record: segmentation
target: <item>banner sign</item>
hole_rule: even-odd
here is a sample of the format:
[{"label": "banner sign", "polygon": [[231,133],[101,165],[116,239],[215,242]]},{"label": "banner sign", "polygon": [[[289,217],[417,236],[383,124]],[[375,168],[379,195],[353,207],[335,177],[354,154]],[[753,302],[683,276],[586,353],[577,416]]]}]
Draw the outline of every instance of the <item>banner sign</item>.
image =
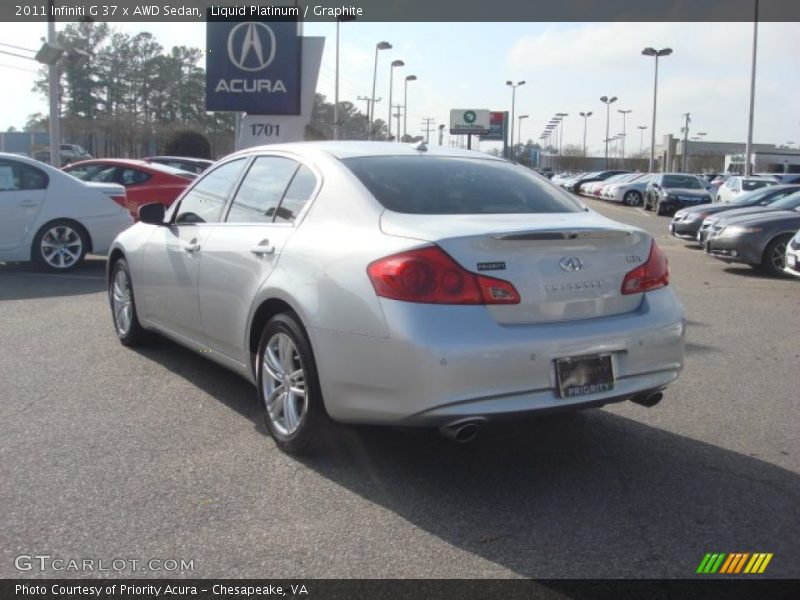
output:
[{"label": "banner sign", "polygon": [[301,111],[301,47],[297,20],[288,20],[278,21],[249,21],[243,22],[209,21],[206,26],[207,39],[206,78],[206,111],[235,111],[262,114],[298,115]]},{"label": "banner sign", "polygon": [[489,110],[479,109],[452,109],[450,112],[450,134],[454,135],[471,134],[484,134],[488,132],[490,123],[489,114]]},{"label": "banner sign", "polygon": [[499,141],[501,142],[506,140],[506,121],[509,113],[501,111],[490,111],[489,132],[480,136],[480,141]]}]

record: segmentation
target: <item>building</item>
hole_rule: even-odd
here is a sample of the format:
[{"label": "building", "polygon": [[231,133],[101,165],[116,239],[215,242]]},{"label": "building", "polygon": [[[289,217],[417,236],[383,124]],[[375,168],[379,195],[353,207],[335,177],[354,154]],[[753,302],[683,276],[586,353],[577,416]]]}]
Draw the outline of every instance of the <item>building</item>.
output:
[{"label": "building", "polygon": [[[687,159],[687,171],[695,173],[704,172],[720,172],[727,171],[729,167],[734,171],[743,171],[746,143],[705,141],[701,140],[689,140],[686,145]],[[770,144],[753,144],[752,148],[754,168],[753,172],[783,172],[787,167],[800,166],[800,151],[795,151]],[[684,140],[669,134],[663,137],[662,143],[656,145],[656,160],[660,171],[682,171],[684,151]]]}]

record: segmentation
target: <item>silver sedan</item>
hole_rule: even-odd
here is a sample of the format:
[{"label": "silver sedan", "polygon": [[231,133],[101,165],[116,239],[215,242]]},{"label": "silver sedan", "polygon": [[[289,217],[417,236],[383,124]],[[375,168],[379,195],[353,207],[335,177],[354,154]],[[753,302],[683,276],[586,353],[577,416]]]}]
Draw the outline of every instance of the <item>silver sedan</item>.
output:
[{"label": "silver sedan", "polygon": [[123,345],[138,344],[153,332],[165,335],[240,374],[256,385],[268,429],[279,447],[288,452],[306,451],[333,422],[438,427],[455,440],[468,441],[485,421],[630,400],[649,407],[655,404],[683,367],[685,315],[670,283],[666,257],[647,232],[604,218],[528,169],[481,153],[387,143],[336,142],[264,146],[235,153],[206,170],[165,213],[160,203],[141,207],[141,221],[117,237],[108,260],[109,295],[116,332]]}]

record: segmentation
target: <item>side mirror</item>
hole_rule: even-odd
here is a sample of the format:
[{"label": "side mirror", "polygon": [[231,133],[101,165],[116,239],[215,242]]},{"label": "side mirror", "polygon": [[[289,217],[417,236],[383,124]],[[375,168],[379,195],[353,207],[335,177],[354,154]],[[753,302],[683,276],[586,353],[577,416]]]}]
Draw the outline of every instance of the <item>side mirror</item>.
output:
[{"label": "side mirror", "polygon": [[160,225],[165,225],[164,220],[166,209],[165,205],[161,203],[150,203],[141,206],[139,209],[139,218],[141,222],[149,224]]}]

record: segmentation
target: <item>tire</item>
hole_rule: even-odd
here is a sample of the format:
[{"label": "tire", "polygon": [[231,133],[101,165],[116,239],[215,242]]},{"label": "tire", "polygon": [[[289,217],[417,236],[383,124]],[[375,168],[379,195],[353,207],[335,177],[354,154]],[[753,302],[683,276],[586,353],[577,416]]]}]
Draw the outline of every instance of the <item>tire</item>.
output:
[{"label": "tire", "polygon": [[633,190],[625,193],[623,197],[623,204],[627,206],[636,207],[641,205],[642,201],[642,195],[637,191]]},{"label": "tire", "polygon": [[[280,313],[272,318],[266,325],[260,339],[257,357],[257,380],[259,400],[263,408],[266,427],[279,449],[289,454],[300,455],[313,451],[325,432],[331,428],[332,422],[325,409],[321,393],[315,362],[307,336],[295,316],[288,313]],[[287,384],[292,393],[288,394],[284,391]]]},{"label": "tire", "polygon": [[142,344],[148,340],[150,334],[141,326],[137,313],[133,288],[127,263],[124,258],[120,258],[114,264],[109,281],[108,289],[109,299],[115,331],[119,340],[123,345],[131,347]]},{"label": "tire", "polygon": [[784,272],[786,247],[793,235],[789,234],[774,238],[766,247],[762,257],[762,261],[760,265],[760,270],[770,275],[777,276],[783,276]]},{"label": "tire", "polygon": [[76,268],[83,260],[86,254],[89,242],[88,237],[83,228],[76,222],[64,219],[59,219],[47,223],[41,227],[34,237],[31,248],[31,258],[38,268],[52,272],[67,272]]}]

